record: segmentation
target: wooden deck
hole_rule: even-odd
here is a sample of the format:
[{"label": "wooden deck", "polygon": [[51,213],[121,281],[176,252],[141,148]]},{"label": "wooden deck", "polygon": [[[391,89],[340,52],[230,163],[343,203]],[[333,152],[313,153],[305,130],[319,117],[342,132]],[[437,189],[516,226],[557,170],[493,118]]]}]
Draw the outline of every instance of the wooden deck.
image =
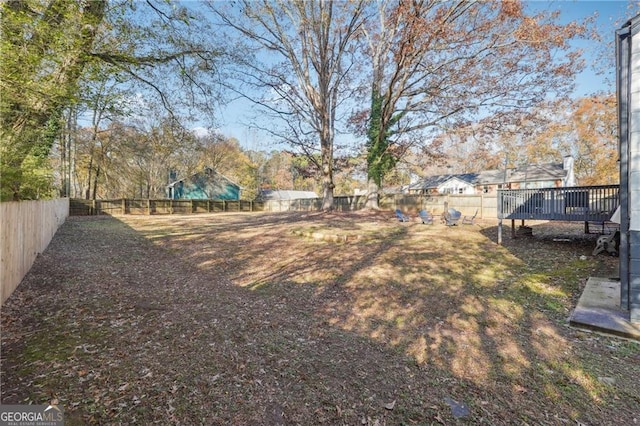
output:
[{"label": "wooden deck", "polygon": [[507,219],[512,219],[512,235],[515,236],[515,220],[521,220],[524,227],[524,220],[543,220],[585,222],[585,232],[589,232],[589,224],[596,224],[605,233],[605,223],[609,221],[620,203],[619,194],[619,185],[604,185],[600,186],[567,187],[534,189],[504,190],[498,190],[497,203],[499,224],[498,243],[502,243],[502,220]]},{"label": "wooden deck", "polygon": [[619,185],[565,187],[553,188],[508,190],[498,190],[498,219],[545,220],[593,222],[603,222],[609,220],[619,204]]}]

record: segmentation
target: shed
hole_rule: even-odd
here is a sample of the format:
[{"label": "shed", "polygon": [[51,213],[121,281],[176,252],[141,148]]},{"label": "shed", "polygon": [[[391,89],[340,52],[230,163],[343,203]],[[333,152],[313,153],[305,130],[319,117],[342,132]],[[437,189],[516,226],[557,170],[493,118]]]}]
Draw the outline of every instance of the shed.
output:
[{"label": "shed", "polygon": [[207,199],[230,200],[239,200],[241,195],[241,186],[209,167],[207,167],[202,171],[194,174],[188,177],[177,180],[166,186],[168,199]]},{"label": "shed", "polygon": [[313,191],[286,190],[262,190],[258,196],[258,199],[262,201],[277,200],[287,200],[308,199],[312,199],[319,198],[317,194]]}]

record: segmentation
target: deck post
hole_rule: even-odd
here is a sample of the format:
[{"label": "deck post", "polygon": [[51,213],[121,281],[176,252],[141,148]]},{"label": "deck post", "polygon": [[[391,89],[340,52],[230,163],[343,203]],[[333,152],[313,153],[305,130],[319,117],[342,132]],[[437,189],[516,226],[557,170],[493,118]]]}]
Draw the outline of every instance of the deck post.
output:
[{"label": "deck post", "polygon": [[515,223],[515,219],[512,219],[511,222],[511,230],[512,238],[516,238]]},{"label": "deck post", "polygon": [[503,224],[503,220],[504,219],[500,218],[498,224],[498,242],[497,240],[498,245],[502,245],[502,240]]}]

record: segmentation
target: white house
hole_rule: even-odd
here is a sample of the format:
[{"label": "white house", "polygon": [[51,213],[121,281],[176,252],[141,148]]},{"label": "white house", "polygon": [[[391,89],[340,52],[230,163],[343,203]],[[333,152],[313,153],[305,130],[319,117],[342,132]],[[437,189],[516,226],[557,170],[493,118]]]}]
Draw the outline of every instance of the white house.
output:
[{"label": "white house", "polygon": [[561,163],[527,164],[514,168],[499,170],[486,170],[475,173],[429,176],[422,179],[410,185],[408,192],[414,194],[427,194],[431,193],[452,194],[494,193],[499,189],[505,188],[516,189],[546,188],[575,186],[574,162],[572,157],[566,156]]},{"label": "white house", "polygon": [[475,194],[475,185],[472,183],[455,176],[453,176],[442,183],[437,187],[437,191],[442,194]]}]

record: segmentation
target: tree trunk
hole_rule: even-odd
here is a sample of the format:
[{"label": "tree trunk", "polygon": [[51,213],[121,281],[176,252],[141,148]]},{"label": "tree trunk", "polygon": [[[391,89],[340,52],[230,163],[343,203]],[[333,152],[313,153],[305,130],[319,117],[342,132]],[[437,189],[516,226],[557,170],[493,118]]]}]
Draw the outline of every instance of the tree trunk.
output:
[{"label": "tree trunk", "polygon": [[69,154],[67,150],[67,142],[68,138],[66,134],[59,140],[60,146],[60,156],[59,171],[61,179],[61,183],[60,194],[61,197],[68,197],[68,180],[67,157]]},{"label": "tree trunk", "polygon": [[95,200],[96,200],[97,192],[98,181],[100,173],[100,167],[98,164],[95,175],[93,185],[93,190],[92,199]]},{"label": "tree trunk", "polygon": [[379,196],[383,175],[386,171],[378,165],[385,153],[386,149],[386,131],[383,108],[383,98],[381,95],[383,77],[383,66],[382,64],[383,56],[386,50],[382,48],[386,43],[378,46],[373,51],[373,67],[371,95],[371,107],[369,121],[367,152],[367,199],[364,207],[379,210]]},{"label": "tree trunk", "polygon": [[323,185],[323,197],[322,210],[328,211],[334,209],[334,186],[333,179],[332,168],[330,164],[331,159],[329,158],[325,159],[325,155],[323,152],[323,164],[322,169],[323,175],[322,179]]},{"label": "tree trunk", "polygon": [[93,147],[90,152],[89,163],[89,164],[87,168],[87,184],[85,194],[85,199],[89,200],[90,198],[91,185],[92,179],[93,157]]},{"label": "tree trunk", "polygon": [[329,76],[320,74],[320,78],[318,102],[317,114],[321,118],[319,131],[321,151],[323,187],[323,202],[322,209],[328,211],[334,209],[334,200],[333,163],[334,133],[333,125],[335,110],[331,107],[333,99],[332,100],[331,95],[335,96],[335,92],[332,93],[329,84]]},{"label": "tree trunk", "polygon": [[379,204],[379,195],[380,189],[373,179],[369,178],[367,184],[367,197],[365,205],[365,208],[378,210],[380,209]]}]

